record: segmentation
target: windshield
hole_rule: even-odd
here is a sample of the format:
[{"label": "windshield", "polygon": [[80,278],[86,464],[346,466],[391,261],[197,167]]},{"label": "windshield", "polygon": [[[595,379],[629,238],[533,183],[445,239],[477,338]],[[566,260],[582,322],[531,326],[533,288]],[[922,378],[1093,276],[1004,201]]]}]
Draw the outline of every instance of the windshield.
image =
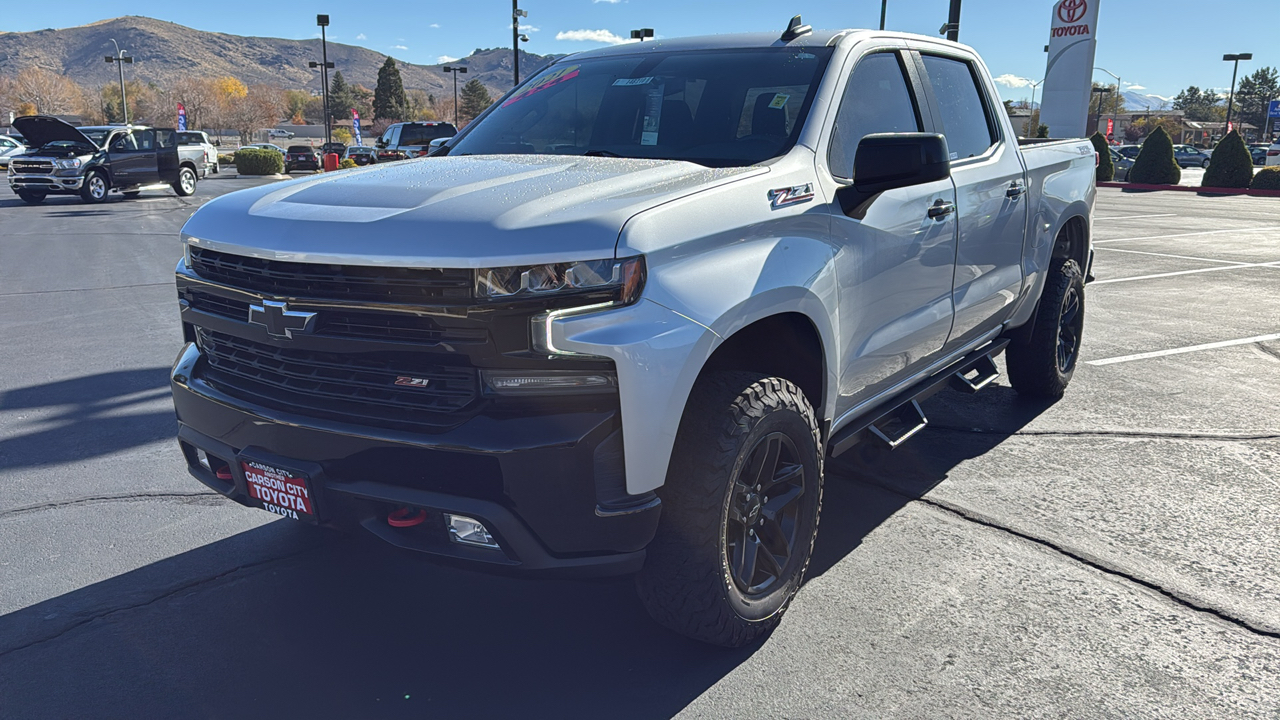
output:
[{"label": "windshield", "polygon": [[103,146],[110,131],[109,129],[94,129],[80,128],[80,132],[91,140],[93,143],[99,147]]},{"label": "windshield", "polygon": [[399,145],[425,145],[436,139],[453,137],[457,132],[454,126],[448,123],[442,123],[431,125],[413,125],[407,124],[402,127]]},{"label": "windshield", "polygon": [[192,132],[177,132],[179,145],[197,145],[205,143],[206,139],[202,133]]},{"label": "windshield", "polygon": [[72,140],[57,140],[46,144],[40,148],[41,151],[48,152],[63,150],[82,152],[91,152],[91,149],[84,142]]},{"label": "windshield", "polygon": [[556,64],[532,79],[456,142],[449,154],[551,154],[684,160],[715,167],[752,165],[785,154],[796,142],[832,49],[759,48],[615,56]]}]

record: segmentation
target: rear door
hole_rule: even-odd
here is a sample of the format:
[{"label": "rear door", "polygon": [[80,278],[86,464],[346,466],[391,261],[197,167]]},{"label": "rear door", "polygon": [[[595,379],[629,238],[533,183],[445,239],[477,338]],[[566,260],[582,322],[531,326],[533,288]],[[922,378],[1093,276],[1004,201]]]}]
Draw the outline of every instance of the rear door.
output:
[{"label": "rear door", "polygon": [[[952,282],[956,252],[957,225],[954,212],[930,218],[931,206],[955,203],[955,190],[950,179],[880,193],[857,207],[845,208],[837,198],[827,207],[831,217],[832,238],[838,249],[839,328],[841,343],[840,388],[836,411],[840,414],[922,368],[943,347],[952,326]],[[857,145],[868,134],[932,131],[932,120],[921,100],[918,72],[912,56],[892,46],[862,55],[849,76],[838,107],[826,157],[832,179],[841,186],[851,181]]]},{"label": "rear door", "polygon": [[1006,135],[1005,124],[997,121],[996,108],[1000,107],[993,89],[984,82],[985,72],[970,56],[923,50],[916,55],[940,133],[947,137],[957,198],[959,229],[953,290],[955,321],[947,346],[956,349],[999,327],[1009,317],[1023,284],[1022,257],[1027,220],[1025,171],[1015,138]]},{"label": "rear door", "polygon": [[156,167],[159,181],[171,184],[178,181],[179,158],[178,147],[178,133],[172,129],[155,129]]}]

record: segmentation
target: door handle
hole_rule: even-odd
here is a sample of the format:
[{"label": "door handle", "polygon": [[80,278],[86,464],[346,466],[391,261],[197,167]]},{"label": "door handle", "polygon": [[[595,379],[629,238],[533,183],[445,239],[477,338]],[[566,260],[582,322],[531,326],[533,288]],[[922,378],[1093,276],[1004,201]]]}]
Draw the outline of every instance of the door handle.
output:
[{"label": "door handle", "polygon": [[1016,181],[1008,188],[1006,195],[1009,198],[1016,199],[1022,196],[1026,191],[1026,187],[1021,183]]},{"label": "door handle", "polygon": [[938,200],[934,205],[929,208],[928,213],[928,217],[940,221],[956,211],[956,204],[942,200]]}]

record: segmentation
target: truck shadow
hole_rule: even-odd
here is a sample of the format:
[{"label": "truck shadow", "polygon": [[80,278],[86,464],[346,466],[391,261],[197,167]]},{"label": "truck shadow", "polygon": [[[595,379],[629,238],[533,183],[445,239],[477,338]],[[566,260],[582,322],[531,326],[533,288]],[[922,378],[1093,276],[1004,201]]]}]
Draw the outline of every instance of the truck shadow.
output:
[{"label": "truck shadow", "polygon": [[[21,688],[6,695],[8,710],[16,717],[455,717],[657,718],[673,716],[750,658],[757,648],[729,651],[684,640],[651,622],[638,602],[628,579],[588,582],[511,579],[434,565],[362,535],[345,536],[282,519],[59,596],[0,617],[0,687]],[[1048,407],[1015,401],[1006,387],[984,392],[1003,410],[993,415],[990,402],[945,393],[929,402],[935,425],[950,425],[953,414],[989,431],[977,433],[936,430],[881,458],[871,453],[829,477],[822,525],[811,578],[829,570],[898,510],[942,481],[957,464],[990,450]]]}]

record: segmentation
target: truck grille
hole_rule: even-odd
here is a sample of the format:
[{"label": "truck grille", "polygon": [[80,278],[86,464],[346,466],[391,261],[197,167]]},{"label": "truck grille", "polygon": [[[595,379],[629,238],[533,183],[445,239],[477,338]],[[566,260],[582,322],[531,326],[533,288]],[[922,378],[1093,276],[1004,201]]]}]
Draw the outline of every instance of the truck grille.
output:
[{"label": "truck grille", "polygon": [[366,301],[405,304],[431,304],[464,301],[473,297],[473,272],[467,269],[411,269],[288,262],[247,257],[198,248],[191,248],[192,269],[200,276],[208,280],[270,296],[292,298],[301,297],[340,301]]},{"label": "truck grille", "polygon": [[[488,334],[484,329],[444,328],[432,318],[402,313],[362,311],[343,308],[310,308],[299,304],[298,309],[317,309],[318,321],[315,333],[324,336],[434,345],[442,343],[457,344],[482,344],[488,341]],[[250,302],[196,290],[188,290],[185,294],[193,309],[241,322],[248,322]]]},{"label": "truck grille", "polygon": [[[477,398],[478,377],[475,368],[448,366],[424,361],[423,357],[413,353],[373,352],[341,354],[295,349],[283,349],[200,328],[196,329],[197,342],[208,362],[203,378],[216,389],[258,405],[302,414],[366,420],[380,425],[388,422],[436,424],[449,420],[441,415],[462,410]],[[425,386],[396,386],[397,378],[414,378]]]},{"label": "truck grille", "polygon": [[53,170],[53,162],[42,160],[23,160],[15,159],[10,162],[12,169],[15,174],[51,174]]}]

